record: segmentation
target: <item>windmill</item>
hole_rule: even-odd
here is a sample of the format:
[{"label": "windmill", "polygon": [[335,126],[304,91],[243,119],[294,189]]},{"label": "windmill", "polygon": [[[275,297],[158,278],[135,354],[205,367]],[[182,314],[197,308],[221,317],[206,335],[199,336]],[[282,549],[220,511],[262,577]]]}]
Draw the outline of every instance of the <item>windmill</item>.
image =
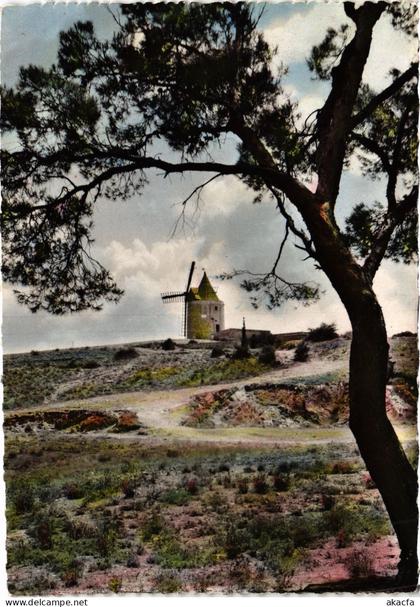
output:
[{"label": "windmill", "polygon": [[190,287],[195,266],[195,261],[192,261],[186,287],[184,292],[173,292],[161,293],[161,296],[163,303],[183,302],[182,330],[183,337],[187,337],[187,300]]}]

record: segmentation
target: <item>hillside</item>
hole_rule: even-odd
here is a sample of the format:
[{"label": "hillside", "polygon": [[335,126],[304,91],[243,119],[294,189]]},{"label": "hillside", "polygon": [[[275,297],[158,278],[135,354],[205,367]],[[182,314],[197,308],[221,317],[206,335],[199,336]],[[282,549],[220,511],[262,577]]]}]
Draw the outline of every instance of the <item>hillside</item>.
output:
[{"label": "hillside", "polygon": [[[261,363],[260,350],[253,350],[251,359],[232,360],[233,348],[219,343],[225,351],[214,358],[213,343],[179,343],[174,350],[164,350],[159,342],[31,353],[5,356],[5,470],[7,487],[8,575],[10,592],[46,594],[54,588],[54,594],[112,592],[242,592],[298,591],[308,586],[363,580],[374,589],[387,583],[384,572],[395,573],[398,549],[378,492],[365,469],[347,424],[347,371],[350,341],[342,338],[311,344],[307,362],[294,362],[294,343],[276,351],[276,361]],[[416,460],[416,389],[417,349],[415,336],[402,336],[391,339],[391,355],[394,365],[387,394],[387,411],[412,461]]]}]

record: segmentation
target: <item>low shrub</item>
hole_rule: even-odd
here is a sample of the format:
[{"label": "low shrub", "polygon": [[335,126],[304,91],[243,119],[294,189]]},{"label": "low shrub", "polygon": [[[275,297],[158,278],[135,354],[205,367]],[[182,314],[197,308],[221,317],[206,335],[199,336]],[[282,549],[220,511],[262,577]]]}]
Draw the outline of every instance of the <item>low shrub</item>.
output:
[{"label": "low shrub", "polygon": [[206,384],[214,384],[257,375],[267,370],[267,366],[263,365],[258,362],[256,358],[252,357],[241,360],[225,359],[220,359],[216,362],[203,368],[199,368],[192,370],[186,370],[176,378],[176,385],[182,387],[187,386],[191,387]]},{"label": "low shrub", "polygon": [[67,568],[65,569],[61,575],[61,578],[66,588],[67,587],[71,587],[76,586],[81,575],[81,571],[82,567],[78,559],[72,559],[68,564]]},{"label": "low shrub", "polygon": [[34,489],[31,485],[25,484],[24,486],[20,486],[11,491],[11,501],[15,510],[16,514],[24,514],[32,511],[35,501],[35,493]]},{"label": "low shrub", "polygon": [[98,552],[100,556],[106,558],[113,554],[116,544],[117,536],[116,531],[101,525],[98,531],[98,535],[96,539],[96,547]]},{"label": "low shrub", "polygon": [[84,487],[76,482],[71,482],[64,485],[62,489],[63,494],[66,498],[71,500],[76,499],[80,499],[85,496],[85,492]]},{"label": "low shrub", "polygon": [[306,337],[306,341],[316,342],[320,342],[334,339],[338,337],[336,330],[336,325],[333,323],[329,324],[325,323],[321,323],[318,327],[308,329],[308,334]]},{"label": "low shrub", "polygon": [[159,574],[155,580],[155,591],[162,593],[172,593],[179,592],[182,587],[182,583],[180,579],[176,575],[172,573],[163,572]]},{"label": "low shrub", "polygon": [[338,536],[340,533],[347,543],[353,538],[365,533],[372,538],[376,538],[388,534],[390,531],[389,521],[384,512],[378,510],[370,506],[370,507],[355,509],[351,507],[339,504],[333,506],[333,508],[324,515],[324,528],[326,533]]},{"label": "low shrub", "polygon": [[129,554],[127,559],[126,566],[130,568],[137,568],[139,565],[138,553],[134,552]]},{"label": "low shrub", "polygon": [[101,364],[97,361],[93,359],[86,359],[88,360],[82,361],[79,365],[79,367],[85,369],[95,369],[101,367]]},{"label": "low shrub", "polygon": [[109,580],[108,585],[108,589],[112,592],[117,593],[121,590],[122,586],[122,579],[119,577],[114,577]]},{"label": "low shrub", "polygon": [[139,357],[138,353],[135,348],[131,347],[127,348],[121,348],[117,350],[114,354],[114,360],[117,361],[124,361],[133,359]]},{"label": "low shrub", "polygon": [[162,568],[169,569],[183,569],[196,566],[194,554],[188,551],[172,533],[167,531],[161,535],[155,545],[156,547],[155,560]]},{"label": "low shrub", "polygon": [[228,559],[235,559],[249,548],[250,540],[247,531],[238,527],[237,521],[230,519],[224,522],[224,525],[218,532],[216,536],[216,541],[223,549]]},{"label": "low shrub", "polygon": [[176,350],[176,345],[174,341],[170,338],[169,338],[162,342],[161,348],[166,351]]},{"label": "low shrub", "polygon": [[300,551],[294,550],[292,554],[282,556],[276,561],[272,567],[275,573],[277,586],[276,590],[279,592],[285,592],[289,587],[297,566],[301,558]]},{"label": "low shrub", "polygon": [[124,479],[121,483],[121,489],[123,493],[125,498],[133,498],[135,494],[136,484],[134,480],[135,479]]},{"label": "low shrub", "polygon": [[335,496],[331,495],[322,494],[321,499],[322,510],[327,511],[331,510],[334,507],[335,503]]},{"label": "low shrub", "polygon": [[192,495],[196,495],[198,492],[198,483],[197,479],[193,478],[191,478],[186,481],[185,487],[188,493]]},{"label": "low shrub", "polygon": [[365,551],[361,550],[354,549],[347,557],[344,562],[345,565],[351,577],[356,579],[361,578],[368,577],[373,574],[374,570],[372,557]]},{"label": "low shrub", "polygon": [[294,360],[297,362],[305,362],[308,360],[309,356],[309,348],[305,341],[300,341],[295,350],[294,356]]},{"label": "low shrub", "polygon": [[121,433],[128,432],[140,429],[141,425],[135,413],[136,412],[126,411],[119,415],[117,422],[114,429],[114,432]]},{"label": "low shrub", "polygon": [[402,332],[394,334],[392,337],[416,337],[417,335],[417,334],[410,331],[402,331]]},{"label": "low shrub", "polygon": [[229,472],[230,468],[230,466],[229,465],[225,463],[221,463],[218,467],[218,472]]},{"label": "low shrub", "polygon": [[273,486],[275,490],[281,492],[288,491],[290,486],[290,480],[288,476],[284,475],[280,475],[276,474],[273,478]]},{"label": "low shrub", "polygon": [[178,488],[176,489],[171,489],[161,495],[159,499],[161,502],[173,505],[184,505],[189,501],[191,497],[191,493],[184,488]]},{"label": "low shrub", "polygon": [[63,524],[63,528],[70,538],[76,540],[87,538],[95,537],[98,532],[97,528],[92,524],[87,522],[87,521],[69,517],[65,520]]},{"label": "low shrub", "polygon": [[271,345],[267,345],[262,348],[259,354],[258,358],[258,362],[265,365],[275,366],[277,364],[276,353],[275,348]]},{"label": "low shrub", "polygon": [[248,491],[248,483],[246,479],[242,478],[238,480],[237,484],[238,490],[240,494],[246,494]]},{"label": "low shrub", "polygon": [[67,587],[71,587],[76,586],[79,578],[79,575],[76,569],[70,569],[66,571],[61,575],[61,578],[66,588]]},{"label": "low shrub", "polygon": [[53,543],[54,525],[55,521],[47,512],[37,516],[34,524],[30,531],[30,533],[36,542],[38,546],[42,549],[47,549],[52,548]]},{"label": "low shrub", "polygon": [[115,423],[115,419],[113,416],[102,413],[92,413],[80,422],[79,427],[80,432],[88,432],[105,428],[110,426]]},{"label": "low shrub", "polygon": [[336,547],[339,548],[343,548],[347,547],[350,543],[350,539],[351,541],[349,530],[345,528],[340,528],[342,529],[339,529],[336,535]]},{"label": "low shrub", "polygon": [[354,466],[351,462],[345,461],[337,461],[339,462],[335,462],[332,466],[332,474],[350,474],[354,472]]},{"label": "low shrub", "polygon": [[221,346],[217,345],[212,348],[210,356],[212,358],[218,358],[225,355],[225,351],[224,350]]},{"label": "low shrub", "polygon": [[272,333],[268,332],[269,333],[253,334],[249,337],[249,346],[252,348],[256,348],[263,347],[269,345],[273,346],[275,342],[275,338]]},{"label": "low shrub", "polygon": [[241,346],[235,346],[235,349],[231,356],[232,360],[245,360],[250,358],[251,354],[248,347],[240,345]]},{"label": "low shrub", "polygon": [[162,533],[162,531],[166,528],[166,524],[163,518],[156,512],[152,512],[145,520],[142,526],[142,536],[145,541],[148,541],[154,537]]},{"label": "low shrub", "polygon": [[256,477],[253,480],[253,485],[255,492],[259,494],[264,494],[268,492],[269,487],[267,482],[265,476],[261,475]]}]

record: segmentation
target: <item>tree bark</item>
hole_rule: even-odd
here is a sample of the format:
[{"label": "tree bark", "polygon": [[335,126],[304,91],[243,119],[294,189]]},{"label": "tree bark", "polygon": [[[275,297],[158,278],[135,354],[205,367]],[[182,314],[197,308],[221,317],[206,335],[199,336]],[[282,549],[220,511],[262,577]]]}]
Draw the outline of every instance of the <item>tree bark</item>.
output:
[{"label": "tree bark", "polygon": [[351,349],[349,386],[350,398],[350,426],[366,466],[381,495],[398,539],[401,553],[397,583],[399,589],[413,590],[417,584],[418,575],[417,546],[418,519],[417,496],[417,477],[404,452],[392,425],[387,417],[385,400],[389,349],[385,324],[381,308],[373,291],[369,277],[357,263],[343,242],[336,224],[329,204],[319,202],[304,207],[304,218],[316,248],[317,258],[345,306],[351,322],[353,334]]},{"label": "tree bark", "polygon": [[354,435],[364,462],[382,497],[398,539],[401,552],[397,585],[403,589],[412,590],[417,587],[417,534],[418,528],[417,489],[417,480],[415,472],[409,463],[391,423],[386,414],[385,397],[388,357],[388,346],[385,325],[381,309],[373,292],[366,291],[360,294],[360,301],[350,306],[349,313],[353,330],[350,360],[350,427]]}]

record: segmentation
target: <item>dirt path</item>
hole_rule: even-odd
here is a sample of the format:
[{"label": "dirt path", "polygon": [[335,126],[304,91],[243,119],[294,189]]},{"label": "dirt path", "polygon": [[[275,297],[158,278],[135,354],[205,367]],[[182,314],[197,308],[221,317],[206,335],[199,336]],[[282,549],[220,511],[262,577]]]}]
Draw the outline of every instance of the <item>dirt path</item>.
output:
[{"label": "dirt path", "polygon": [[316,360],[302,363],[294,363],[290,366],[285,368],[280,367],[260,375],[232,381],[210,385],[166,390],[140,391],[97,396],[81,400],[82,399],[59,401],[29,409],[19,409],[19,413],[37,410],[45,410],[57,408],[77,408],[81,407],[96,409],[128,409],[136,412],[141,422],[152,428],[170,428],[178,424],[175,417],[169,414],[174,410],[187,404],[192,397],[211,391],[217,391],[234,386],[241,387],[251,384],[263,384],[280,382],[289,379],[295,380],[341,371],[346,372],[347,362],[342,360]]},{"label": "dirt path", "polygon": [[[239,388],[251,384],[263,384],[279,382],[289,378],[309,377],[341,370],[343,369],[343,361],[318,361],[314,363],[299,363],[288,368],[274,370],[259,376],[214,385],[180,389],[171,391],[162,391],[145,394],[146,393],[120,394],[122,402],[136,412],[141,422],[150,428],[169,429],[175,426],[179,427],[179,416],[175,415],[177,409],[182,408],[195,396],[211,391],[217,391],[235,386]],[[127,397],[133,397],[134,403],[131,399],[129,404]]]},{"label": "dirt path", "polygon": [[[318,360],[292,364],[288,367],[278,368],[258,376],[211,385],[166,390],[144,391],[103,395],[81,400],[58,401],[50,404],[28,409],[21,409],[17,412],[6,412],[5,417],[16,414],[61,408],[70,409],[82,408],[105,411],[114,410],[129,410],[135,412],[139,420],[148,430],[147,439],[191,441],[198,442],[244,444],[257,447],[268,444],[288,444],[342,442],[353,442],[354,438],[347,426],[270,427],[250,427],[194,428],[181,425],[186,406],[193,397],[204,393],[217,391],[235,386],[239,388],[252,384],[262,384],[282,382],[293,379],[297,380],[339,372],[345,377],[347,369],[347,361],[339,360],[322,360]],[[111,438],[121,440],[134,440],[141,438],[131,433],[123,434],[111,434],[104,431],[94,432],[94,437]],[[396,428],[401,441],[415,439],[415,427],[404,425]],[[147,436],[142,436],[141,440],[145,440]],[[76,437],[78,433],[70,435]]]},{"label": "dirt path", "polygon": [[[312,428],[309,434],[307,428],[298,429],[284,428],[245,428],[241,427],[212,429],[192,428],[180,425],[187,404],[192,397],[211,391],[216,391],[234,386],[240,388],[246,385],[274,383],[289,379],[304,378],[346,370],[346,362],[342,360],[333,361],[325,360],[316,360],[303,363],[294,363],[285,368],[278,368],[258,376],[211,385],[166,390],[144,391],[103,395],[81,400],[58,401],[50,404],[28,409],[21,409],[17,412],[6,413],[6,417],[10,415],[61,408],[71,409],[80,408],[95,409],[103,411],[116,410],[129,410],[135,412],[140,422],[147,427],[149,435],[203,442],[216,442],[253,443],[287,441],[296,442],[298,436],[302,435],[302,440],[315,440],[315,432]],[[332,434],[328,440],[346,440],[348,432],[345,428],[331,428]],[[113,436],[123,439],[134,439],[132,434],[118,434]],[[111,436],[102,432],[95,432],[95,436]],[[318,436],[319,441],[325,439]]]}]

